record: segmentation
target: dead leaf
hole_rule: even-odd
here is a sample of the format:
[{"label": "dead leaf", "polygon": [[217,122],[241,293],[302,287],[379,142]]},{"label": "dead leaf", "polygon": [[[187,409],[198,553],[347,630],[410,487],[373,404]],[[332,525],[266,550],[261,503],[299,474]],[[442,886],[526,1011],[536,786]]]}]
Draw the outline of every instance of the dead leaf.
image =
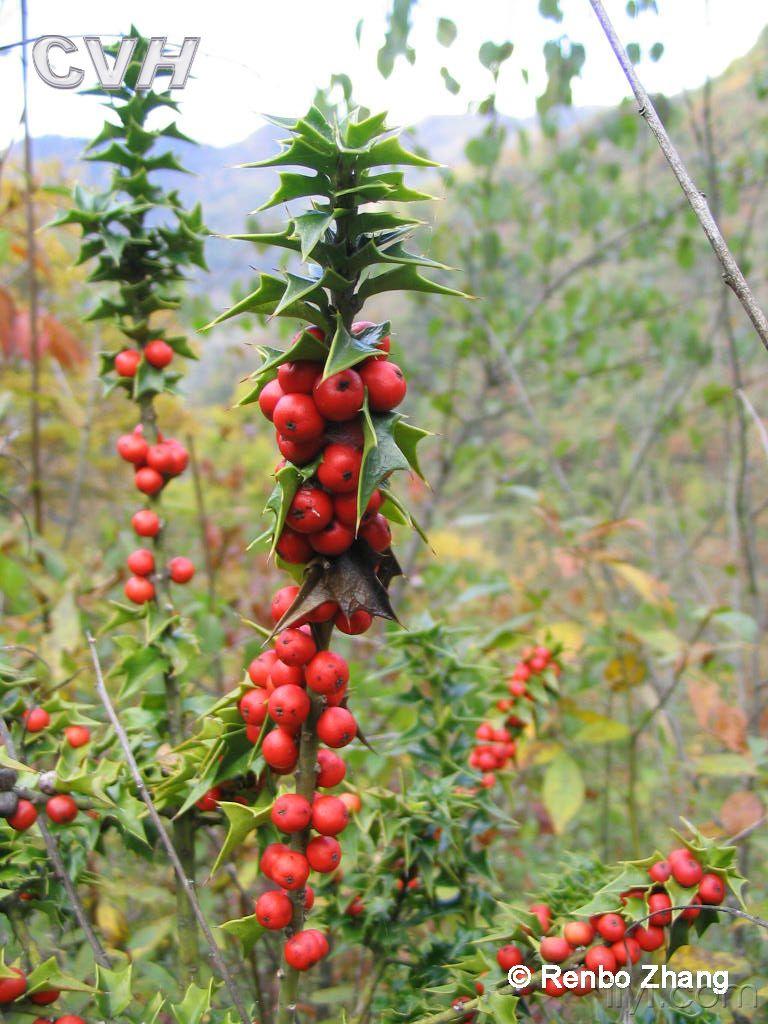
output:
[{"label": "dead leaf", "polygon": [[761,799],[754,791],[746,790],[740,790],[729,795],[723,803],[720,812],[720,818],[728,835],[734,835],[752,826],[762,818],[765,812],[765,808]]}]

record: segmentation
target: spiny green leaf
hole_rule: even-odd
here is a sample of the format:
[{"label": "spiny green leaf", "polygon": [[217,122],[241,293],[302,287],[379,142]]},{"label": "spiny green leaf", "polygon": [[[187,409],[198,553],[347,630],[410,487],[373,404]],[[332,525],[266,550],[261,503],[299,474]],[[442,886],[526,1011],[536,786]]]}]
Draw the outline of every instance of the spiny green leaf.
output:
[{"label": "spiny green leaf", "polygon": [[358,364],[379,351],[377,345],[390,331],[390,322],[379,323],[359,331],[354,335],[349,332],[343,322],[341,315],[337,314],[336,329],[327,358],[323,375],[323,379]]}]

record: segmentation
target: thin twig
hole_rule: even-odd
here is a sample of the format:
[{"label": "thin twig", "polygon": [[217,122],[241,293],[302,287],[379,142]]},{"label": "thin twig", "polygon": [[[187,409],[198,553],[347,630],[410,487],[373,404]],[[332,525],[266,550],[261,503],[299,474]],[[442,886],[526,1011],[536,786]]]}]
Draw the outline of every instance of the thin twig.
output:
[{"label": "thin twig", "polygon": [[768,432],[764,424],[750,400],[742,389],[738,388],[735,392],[753,419],[758,432],[762,447],[767,458],[768,456]]},{"label": "thin twig", "polygon": [[601,26],[638,102],[640,110],[688,200],[723,270],[723,279],[740,301],[763,345],[768,351],[768,320],[748,284],[736,260],[726,242],[713,216],[706,198],[697,188],[661,121],[649,95],[640,81],[625,48],[617,34],[601,0],[589,0]]},{"label": "thin twig", "polygon": [[[60,852],[57,840],[42,819],[38,817],[37,824],[45,844],[47,853],[55,875],[64,888],[76,918],[93,952],[95,961],[102,967],[110,968],[111,962],[94,931],[74,884],[67,871]],[[16,759],[16,750],[9,730],[4,720],[0,716],[0,738],[10,757]]]},{"label": "thin twig", "polygon": [[221,955],[209,925],[203,913],[192,883],[187,877],[175,848],[147,789],[133,754],[128,737],[119,719],[106,688],[94,637],[88,632],[87,637],[95,673],[97,691],[123,751],[130,772],[173,868],[179,883],[185,894],[208,947],[210,958],[223,981],[243,1024],[252,1024],[252,1020],[246,1009],[238,989]]}]

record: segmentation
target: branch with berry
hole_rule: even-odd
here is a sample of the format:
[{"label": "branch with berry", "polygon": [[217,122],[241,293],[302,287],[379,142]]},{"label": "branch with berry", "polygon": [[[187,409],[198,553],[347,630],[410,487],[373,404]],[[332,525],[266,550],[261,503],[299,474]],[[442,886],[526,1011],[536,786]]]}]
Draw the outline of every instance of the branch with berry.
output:
[{"label": "branch with berry", "polygon": [[405,150],[396,135],[385,128],[385,115],[355,116],[335,124],[314,106],[303,119],[276,121],[288,133],[279,155],[254,166],[299,167],[302,173],[281,171],[279,186],[262,210],[311,196],[312,207],[292,217],[283,230],[232,237],[287,249],[308,269],[293,268],[283,276],[262,274],[256,290],[214,321],[214,325],[242,313],[295,318],[305,323],[285,350],[262,348],[263,360],[241,405],[255,403],[276,429],[276,444],[283,458],[275,469],[275,487],[266,507],[273,520],[262,540],[296,583],[279,590],[272,603],[274,646],[249,665],[252,687],[238,704],[249,735],[274,775],[295,775],[295,791],[279,794],[270,812],[271,820],[290,841],[268,845],[261,859],[262,872],[283,890],[261,896],[256,915],[266,928],[287,929],[277,1022],[293,1020],[299,975],[329,953],[328,936],[303,924],[311,897],[307,882],[311,872],[333,873],[342,859],[338,836],[348,824],[349,812],[341,798],[315,792],[338,785],[346,771],[338,750],[362,735],[348,704],[349,669],[345,658],[329,649],[333,629],[352,635],[367,631],[375,616],[395,619],[387,588],[400,569],[391,547],[392,522],[420,529],[392,488],[392,474],[400,469],[421,473],[416,447],[426,433],[397,410],[407,391],[405,376],[391,356],[391,324],[357,319],[366,299],[398,290],[461,294],[422,275],[422,268],[447,269],[405,247],[419,221],[378,207],[380,203],[422,202],[430,197],[407,186],[398,165],[428,167],[431,162]]}]

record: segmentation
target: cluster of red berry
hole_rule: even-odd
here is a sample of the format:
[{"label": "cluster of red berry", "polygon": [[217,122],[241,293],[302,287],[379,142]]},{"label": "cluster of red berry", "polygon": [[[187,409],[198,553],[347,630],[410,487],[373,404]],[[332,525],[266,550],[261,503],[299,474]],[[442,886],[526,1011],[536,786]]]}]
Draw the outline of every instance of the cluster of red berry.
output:
[{"label": "cluster of red berry", "polygon": [[[27,831],[37,821],[38,813],[35,804],[15,791],[16,773],[7,768],[0,783],[0,794],[2,801],[0,816],[5,818],[10,826],[17,832]],[[74,820],[78,813],[78,807],[72,797],[66,794],[53,794],[45,803],[45,810],[48,817],[54,824],[67,824]],[[47,710],[39,705],[23,712],[22,718],[26,733],[38,734],[46,730],[50,724],[50,716]],[[82,747],[90,741],[90,730],[84,725],[71,725],[64,728],[64,736],[67,743],[74,748]]]},{"label": "cluster of red berry", "polygon": [[[154,339],[145,345],[143,351],[143,357],[146,363],[158,369],[163,369],[171,363],[174,355],[174,350],[168,343],[160,339]],[[128,348],[121,351],[115,356],[114,365],[116,373],[122,378],[134,378],[142,361],[142,351]]]},{"label": "cluster of red berry", "polygon": [[541,645],[524,651],[507,682],[511,697],[499,699],[496,705],[497,709],[506,715],[504,726],[495,726],[489,721],[482,722],[474,733],[478,742],[469,755],[469,766],[483,772],[481,786],[491,789],[497,781],[495,771],[506,769],[516,752],[516,738],[523,729],[525,722],[515,711],[516,703],[524,700],[533,701],[533,696],[528,690],[528,682],[532,676],[539,675],[549,670],[559,674],[560,666],[553,651],[548,647]]},{"label": "cluster of red berry", "polygon": [[[20,968],[10,967],[13,976],[0,977],[0,1006],[7,1005],[21,999],[27,991],[28,982],[25,974]],[[39,1006],[48,1006],[57,1000],[60,996],[60,990],[51,988],[52,989],[39,989],[27,997],[29,1003]],[[66,1014],[55,1019],[38,1017],[32,1024],[87,1024],[81,1016]]]},{"label": "cluster of red berry", "polygon": [[[542,963],[561,964],[572,961],[578,976],[576,987],[566,987],[560,979],[546,978],[542,990],[550,996],[559,997],[569,993],[579,996],[588,995],[594,988],[594,974],[602,970],[612,973],[639,960],[643,952],[654,952],[667,944],[665,931],[673,922],[672,900],[664,885],[671,879],[685,889],[695,890],[691,904],[678,915],[688,923],[700,915],[702,906],[717,906],[723,902],[727,889],[721,874],[706,870],[688,847],[680,847],[671,851],[666,859],[655,862],[648,870],[651,881],[648,885],[635,887],[622,893],[621,900],[625,905],[632,900],[643,900],[647,907],[647,915],[637,923],[628,922],[626,912],[615,912],[596,915],[586,920],[573,920],[564,924],[559,935],[551,935],[552,915],[550,907],[542,903],[532,905],[529,910],[537,917],[542,935],[538,947],[538,956]],[[529,958],[518,945],[508,944],[497,950],[497,961],[504,972],[525,963]],[[518,993],[525,996],[534,990],[530,987]]]},{"label": "cluster of red berry", "polygon": [[[144,436],[143,426],[139,423],[132,433],[123,435],[117,441],[117,453],[135,467],[135,484],[138,490],[151,497],[159,493],[170,479],[181,474],[188,465],[189,455],[185,447],[176,439],[163,437],[159,432],[156,443],[150,444]],[[148,548],[138,548],[128,556],[127,565],[132,575],[127,580],[124,589],[126,597],[135,604],[143,604],[154,599],[156,591],[153,579],[156,575],[155,556]],[[160,532],[162,524],[157,513],[148,508],[136,511],[131,521],[135,532],[139,537],[154,538]],[[194,564],[187,557],[179,556],[169,560],[166,570],[166,577],[177,584],[186,584],[195,574]],[[166,366],[174,352],[164,341],[156,340],[148,343],[144,350],[146,359],[156,366]],[[115,367],[122,373],[121,366],[129,368],[141,359],[137,350],[124,350],[115,358]],[[155,361],[162,350],[164,362]],[[131,377],[135,372],[135,364],[132,372],[122,374]]]},{"label": "cluster of red berry", "polygon": [[[337,556],[347,550],[359,535],[378,553],[390,548],[391,532],[387,519],[378,511],[383,500],[380,491],[374,491],[357,527],[357,495],[364,444],[360,413],[367,392],[369,410],[380,413],[394,409],[405,398],[406,384],[402,370],[388,358],[390,339],[387,335],[377,343],[382,354],[369,357],[354,367],[323,378],[323,362],[304,360],[282,363],[275,379],[266,384],[259,395],[260,410],[276,427],[278,448],[284,457],[277,470],[288,462],[301,467],[320,457],[315,475],[297,490],[287,514],[286,523],[277,542],[277,552],[286,563],[303,564],[315,555]],[[352,335],[375,325],[362,321],[352,325]],[[307,332],[322,342],[325,336],[318,328],[310,327]]]}]

